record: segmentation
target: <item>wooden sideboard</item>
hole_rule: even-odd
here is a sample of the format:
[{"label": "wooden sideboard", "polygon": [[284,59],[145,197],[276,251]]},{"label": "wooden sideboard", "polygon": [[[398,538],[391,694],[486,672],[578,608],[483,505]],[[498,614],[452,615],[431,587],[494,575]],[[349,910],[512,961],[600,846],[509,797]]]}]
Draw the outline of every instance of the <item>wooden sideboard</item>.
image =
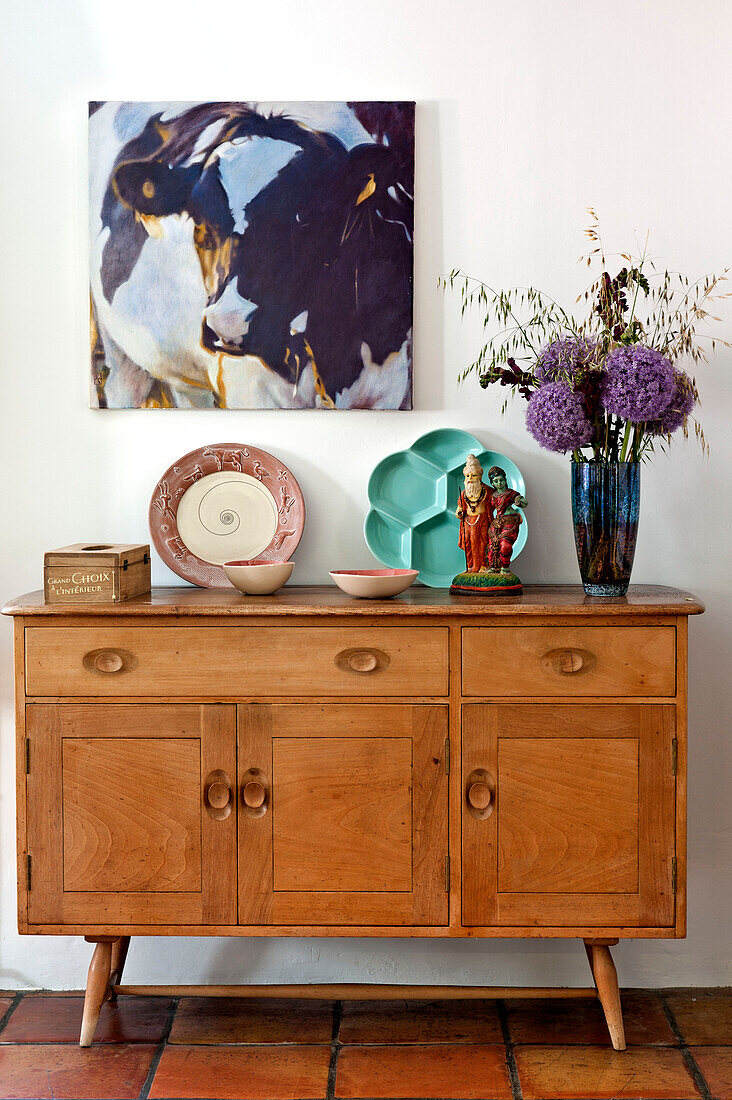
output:
[{"label": "wooden sideboard", "polygon": [[[633,586],[625,599],[587,598],[579,587],[527,587],[522,596],[498,598],[414,588],[389,601],[352,600],[334,588],[287,588],[272,597],[243,597],[233,590],[162,588],[120,604],[46,605],[40,592],[21,597],[3,609],[15,618],[19,928],[22,933],[81,935],[96,944],[88,982],[81,1045],[90,1045],[104,998],[145,989],[120,984],[130,935],[453,937],[576,937],[583,940],[615,1048],[625,1048],[617,979],[609,948],[621,938],[685,936],[687,616],[704,611],[696,597],[670,588]],[[291,987],[320,997],[436,995],[436,988],[360,986]],[[442,996],[490,996],[483,987],[441,987]],[[252,986],[225,989],[255,995],[276,990]],[[595,995],[595,988],[564,993]]]}]

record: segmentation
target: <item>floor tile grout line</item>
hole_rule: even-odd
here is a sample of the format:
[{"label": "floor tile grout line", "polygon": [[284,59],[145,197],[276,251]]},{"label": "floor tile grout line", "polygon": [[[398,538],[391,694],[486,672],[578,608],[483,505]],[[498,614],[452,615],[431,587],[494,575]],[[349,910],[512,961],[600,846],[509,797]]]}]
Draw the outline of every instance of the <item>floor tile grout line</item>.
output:
[{"label": "floor tile grout line", "polygon": [[326,1092],[326,1100],[335,1100],[335,1092],[337,1068],[338,1060],[341,1047],[339,1035],[343,1009],[343,1003],[340,1001],[335,1001],[333,1008],[333,1022],[331,1046],[331,1055],[328,1074]]},{"label": "floor tile grout line", "polygon": [[[477,1046],[484,1047],[504,1047],[503,1039],[490,1042],[458,1042],[446,1039],[435,1042],[425,1041],[403,1042],[404,1041],[369,1043],[360,1041],[344,1043],[339,1041],[337,1045],[341,1049],[350,1049],[411,1048],[430,1049],[441,1047],[465,1049]],[[288,1040],[280,1042],[228,1041],[169,1043],[172,1047],[202,1048],[207,1047],[246,1047],[254,1049],[275,1047],[280,1048],[308,1048],[333,1047],[333,1041],[315,1042],[294,1041]],[[56,1041],[50,1040],[45,1043],[23,1044],[21,1045],[56,1045]],[[139,1041],[121,1040],[126,1044],[133,1044]],[[655,1048],[658,1044],[642,1044],[646,1046]],[[591,1044],[574,1044],[578,1045],[593,1045]]]},{"label": "floor tile grout line", "polygon": [[701,1093],[703,1100],[712,1100],[712,1094],[701,1070],[692,1053],[673,1012],[668,1003],[665,994],[659,993],[659,999],[673,1033],[680,1045],[680,1049],[695,1084]]},{"label": "floor tile grout line", "polygon": [[159,1065],[170,1035],[177,1010],[181,999],[176,997],[172,999],[163,1031],[155,1052],[139,1095],[138,1100],[147,1100]]},{"label": "floor tile grout line", "polygon": [[503,1000],[497,1000],[496,1005],[500,1023],[508,1070],[510,1084],[513,1100],[522,1100],[522,1091],[515,1058],[513,1042],[511,1038],[508,1022],[508,1015],[506,1005]]},{"label": "floor tile grout line", "polygon": [[23,999],[26,992],[21,990],[16,992],[10,1005],[0,1020],[0,1035],[2,1033],[16,1009]]}]

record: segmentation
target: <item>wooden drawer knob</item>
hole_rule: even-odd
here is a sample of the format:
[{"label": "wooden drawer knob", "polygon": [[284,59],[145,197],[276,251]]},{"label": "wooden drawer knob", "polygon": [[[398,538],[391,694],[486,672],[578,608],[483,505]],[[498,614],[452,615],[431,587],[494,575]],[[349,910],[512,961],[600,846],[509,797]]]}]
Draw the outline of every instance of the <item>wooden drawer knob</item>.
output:
[{"label": "wooden drawer knob", "polygon": [[228,805],[231,795],[231,790],[229,785],[223,780],[216,780],[207,788],[207,799],[208,805],[215,809],[223,809]]},{"label": "wooden drawer knob", "polygon": [[357,650],[349,655],[347,662],[348,666],[354,671],[360,673],[367,673],[372,671],[377,667],[378,661],[378,657],[374,652],[367,650]]},{"label": "wooden drawer knob", "polygon": [[251,781],[245,784],[242,794],[243,801],[246,806],[252,809],[258,809],[264,805],[266,797],[266,791],[262,783],[255,781]]},{"label": "wooden drawer knob", "polygon": [[568,649],[562,651],[559,655],[558,663],[561,671],[566,674],[574,673],[580,670],[584,664],[584,658],[580,653],[574,650]]},{"label": "wooden drawer knob", "polygon": [[475,782],[468,787],[467,796],[467,800],[469,805],[476,810],[483,811],[489,807],[492,799],[492,794],[490,788],[486,783],[480,782]]},{"label": "wooden drawer knob", "polygon": [[117,652],[113,650],[100,650],[93,658],[93,667],[98,671],[104,673],[115,673],[121,670],[123,666],[123,657]]}]

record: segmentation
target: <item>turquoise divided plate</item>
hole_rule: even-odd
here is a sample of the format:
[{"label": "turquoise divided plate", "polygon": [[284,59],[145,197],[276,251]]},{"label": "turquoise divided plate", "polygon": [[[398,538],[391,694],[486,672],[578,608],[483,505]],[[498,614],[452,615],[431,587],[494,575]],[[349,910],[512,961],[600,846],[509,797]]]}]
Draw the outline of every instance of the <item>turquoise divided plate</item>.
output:
[{"label": "turquoise divided plate", "polygon": [[[524,480],[517,466],[502,454],[486,450],[477,438],[459,429],[438,429],[420,437],[409,449],[387,456],[374,469],[368,483],[369,510],[364,525],[365,540],[370,550],[379,561],[392,568],[411,568],[419,570],[419,581],[430,587],[449,587],[454,576],[465,568],[465,556],[458,546],[459,524],[455,511],[463,483],[462,471],[468,454],[476,454],[484,470],[484,481],[491,466],[498,465],[505,470],[509,486],[525,495]],[[513,562],[527,541],[527,525],[525,515],[514,548]]]}]

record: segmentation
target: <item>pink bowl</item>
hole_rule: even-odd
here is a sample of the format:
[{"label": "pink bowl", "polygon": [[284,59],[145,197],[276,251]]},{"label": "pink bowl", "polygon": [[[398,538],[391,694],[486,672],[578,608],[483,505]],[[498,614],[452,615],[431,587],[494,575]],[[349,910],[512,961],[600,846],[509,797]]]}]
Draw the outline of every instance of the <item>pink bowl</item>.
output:
[{"label": "pink bowl", "polygon": [[224,570],[229,581],[244,594],[255,595],[272,594],[284,585],[289,578],[294,568],[294,562],[279,562],[265,561],[261,559],[231,561],[224,564]]},{"label": "pink bowl", "polygon": [[329,573],[336,585],[349,595],[359,598],[386,598],[400,593],[412,584],[418,575],[418,571],[409,569],[373,569],[369,570],[334,570]]}]

